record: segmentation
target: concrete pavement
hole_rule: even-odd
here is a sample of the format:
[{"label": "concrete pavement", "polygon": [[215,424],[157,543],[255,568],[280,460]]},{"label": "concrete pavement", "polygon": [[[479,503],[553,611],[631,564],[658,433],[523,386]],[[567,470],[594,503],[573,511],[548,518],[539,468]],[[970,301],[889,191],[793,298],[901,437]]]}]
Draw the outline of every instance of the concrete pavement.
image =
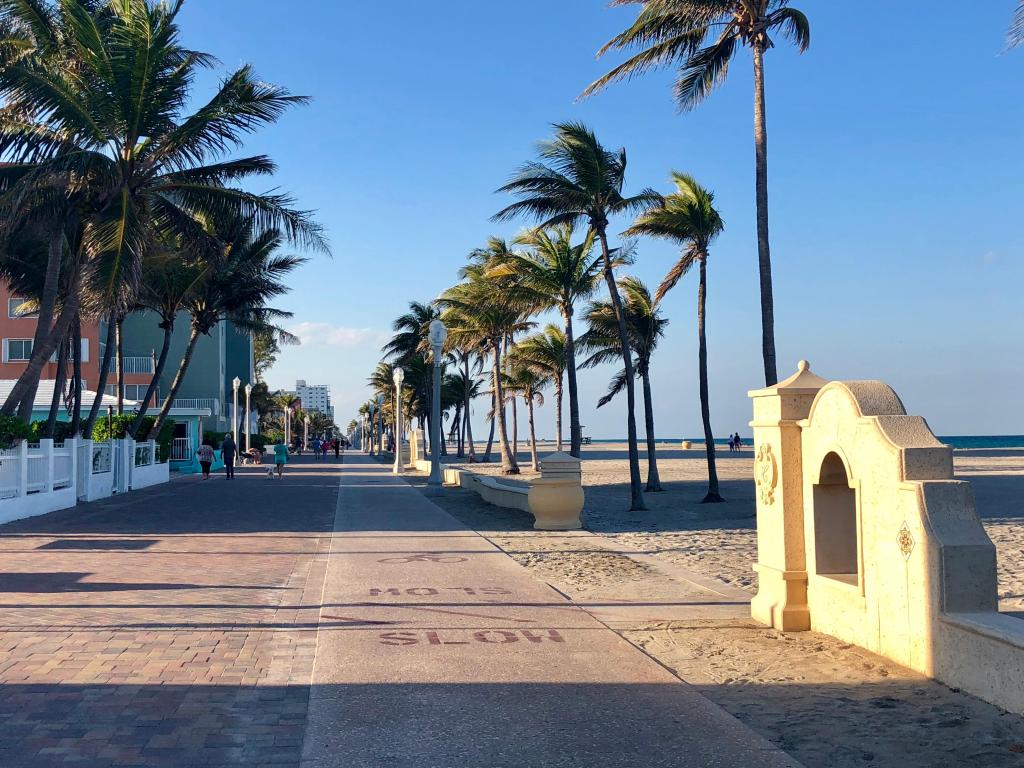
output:
[{"label": "concrete pavement", "polygon": [[792,766],[796,763],[682,682],[597,619],[536,578],[485,539],[469,530],[383,467],[359,455],[345,466],[326,577],[303,756],[306,768],[392,766],[567,766]]},{"label": "concrete pavement", "polygon": [[790,766],[794,763],[609,629],[614,617],[574,604],[372,460],[350,453],[343,466],[305,458],[290,465],[284,480],[268,480],[261,468],[239,468],[236,481],[194,478],[0,527],[0,767],[47,768],[54,766],[272,766],[421,767]]}]

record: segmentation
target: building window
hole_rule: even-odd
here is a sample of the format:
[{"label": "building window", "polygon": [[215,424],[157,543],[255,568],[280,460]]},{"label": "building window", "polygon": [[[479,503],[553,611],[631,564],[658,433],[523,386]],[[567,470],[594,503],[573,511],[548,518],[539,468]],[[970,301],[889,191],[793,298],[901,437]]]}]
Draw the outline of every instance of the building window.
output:
[{"label": "building window", "polygon": [[4,339],[4,362],[20,362],[28,361],[31,357],[33,343],[33,339]]},{"label": "building window", "polygon": [[38,318],[38,312],[25,310],[21,309],[27,304],[29,304],[29,300],[22,298],[15,298],[13,297],[8,299],[8,317],[13,319],[18,318]]}]

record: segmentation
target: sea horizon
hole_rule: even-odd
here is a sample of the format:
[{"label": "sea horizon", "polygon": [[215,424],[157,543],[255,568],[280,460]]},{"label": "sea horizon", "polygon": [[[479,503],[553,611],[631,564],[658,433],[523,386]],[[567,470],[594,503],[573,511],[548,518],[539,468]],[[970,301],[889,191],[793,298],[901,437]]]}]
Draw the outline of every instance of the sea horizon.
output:
[{"label": "sea horizon", "polygon": [[[979,449],[1024,448],[1024,435],[955,435],[953,436],[936,436],[939,441],[955,449]],[[695,445],[704,443],[704,437],[660,437],[655,440],[657,446],[672,446],[688,440]],[[627,443],[626,437],[607,437],[587,436],[595,443]],[[752,437],[741,435],[744,447],[750,448],[752,444]],[[729,442],[727,437],[715,438],[715,444],[724,446]],[[554,443],[555,439],[546,437],[538,437],[538,443]],[[646,442],[645,438],[640,437],[640,446],[642,449]],[[475,440],[474,444],[486,444],[486,440]],[[568,445],[568,437],[564,437],[563,442]],[[524,443],[524,437],[520,436],[520,443]],[[497,437],[493,444],[498,445]]]}]

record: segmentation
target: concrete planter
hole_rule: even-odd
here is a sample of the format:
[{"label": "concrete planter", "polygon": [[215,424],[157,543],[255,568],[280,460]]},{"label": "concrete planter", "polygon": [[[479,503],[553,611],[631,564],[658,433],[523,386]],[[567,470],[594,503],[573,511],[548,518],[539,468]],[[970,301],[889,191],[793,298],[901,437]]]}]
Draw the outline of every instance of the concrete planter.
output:
[{"label": "concrete planter", "polygon": [[579,482],[570,478],[547,478],[543,477],[532,481],[529,492],[529,508],[535,519],[534,529],[543,530],[576,530],[582,527],[580,515],[584,505],[584,492]]}]

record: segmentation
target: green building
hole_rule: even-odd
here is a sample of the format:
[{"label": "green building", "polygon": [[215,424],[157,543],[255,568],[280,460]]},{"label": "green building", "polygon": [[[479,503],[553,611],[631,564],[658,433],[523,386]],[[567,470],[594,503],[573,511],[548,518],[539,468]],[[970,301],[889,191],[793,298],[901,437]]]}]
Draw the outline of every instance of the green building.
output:
[{"label": "green building", "polygon": [[[238,401],[240,422],[243,417],[245,406],[245,385],[254,383],[253,343],[250,333],[239,329],[227,321],[222,321],[207,335],[200,336],[195,346],[190,364],[172,406],[177,411],[209,412],[196,427],[176,437],[194,442],[199,439],[203,431],[230,432],[233,398],[232,382],[237,377],[240,382]],[[140,368],[146,368],[144,360],[158,354],[163,342],[163,329],[159,328],[157,315],[149,311],[130,315],[124,320],[122,332],[125,361],[140,360]],[[186,348],[190,332],[189,315],[180,311],[175,323],[167,363],[158,382],[158,401],[162,403],[168,394]],[[133,374],[126,373],[126,398],[137,393],[132,387]],[[140,381],[148,382],[153,368],[149,366],[150,376],[139,376]],[[244,425],[239,423],[239,433],[244,432]],[[251,425],[256,423],[255,415],[251,415]]]}]

